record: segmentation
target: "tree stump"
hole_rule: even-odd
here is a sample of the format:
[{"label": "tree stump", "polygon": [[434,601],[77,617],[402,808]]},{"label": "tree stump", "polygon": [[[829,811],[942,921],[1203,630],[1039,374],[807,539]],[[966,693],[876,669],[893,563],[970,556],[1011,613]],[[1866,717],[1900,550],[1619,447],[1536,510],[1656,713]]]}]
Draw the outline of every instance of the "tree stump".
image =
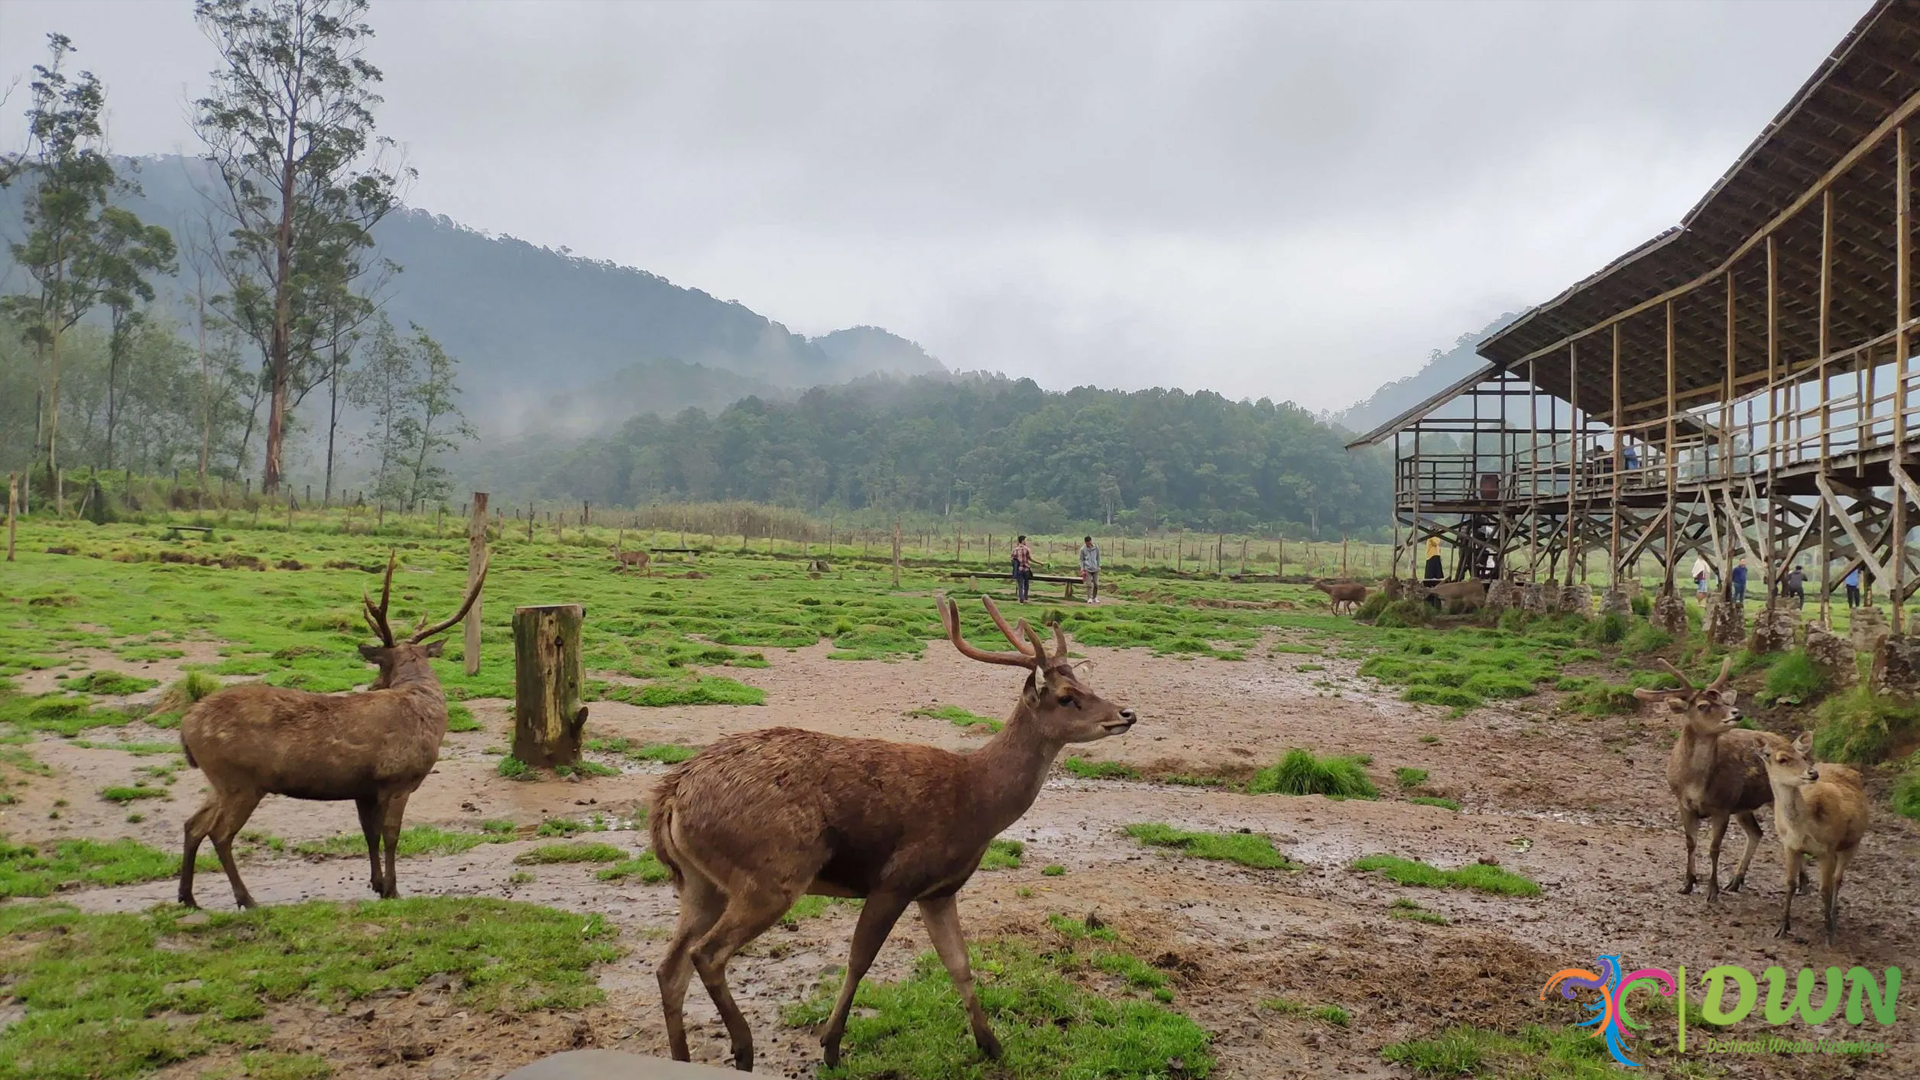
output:
[{"label": "tree stump", "polygon": [[1878,694],[1894,694],[1909,698],[1920,693],[1920,639],[1889,636],[1881,642],[1873,656],[1871,678],[1872,690]]},{"label": "tree stump", "polygon": [[1485,605],[1491,610],[1500,611],[1519,606],[1519,590],[1514,583],[1502,577],[1494,581],[1489,587]]},{"label": "tree stump", "polygon": [[1869,655],[1877,654],[1890,634],[1890,627],[1884,615],[1876,607],[1864,606],[1852,612],[1850,624],[1851,643],[1856,652]]},{"label": "tree stump", "polygon": [[1604,594],[1602,609],[1603,615],[1616,615],[1629,618],[1632,614],[1631,596],[1626,588],[1614,588],[1609,590]]},{"label": "tree stump", "polygon": [[1582,618],[1590,618],[1592,614],[1592,590],[1584,584],[1564,585],[1560,591],[1559,609],[1562,613],[1576,615]]},{"label": "tree stump", "polygon": [[1741,606],[1721,597],[1715,596],[1708,600],[1705,613],[1704,628],[1708,640],[1714,644],[1727,649],[1739,648],[1745,636],[1744,615]]},{"label": "tree stump", "polygon": [[1650,621],[1652,625],[1678,640],[1686,638],[1689,628],[1688,615],[1684,600],[1676,594],[1668,592],[1658,596],[1653,605]]},{"label": "tree stump", "polygon": [[513,618],[515,661],[515,720],[512,756],[529,766],[540,767],[575,764],[580,760],[581,736],[588,710],[580,701],[584,683],[581,641],[584,607],[577,604],[516,607]]},{"label": "tree stump", "polygon": [[1793,648],[1797,637],[1798,615],[1786,606],[1762,607],[1756,618],[1753,631],[1747,646],[1755,654],[1764,654],[1788,651]]},{"label": "tree stump", "polygon": [[1854,652],[1848,641],[1833,633],[1825,624],[1811,623],[1807,625],[1805,649],[1811,659],[1837,684],[1852,683],[1856,674]]}]

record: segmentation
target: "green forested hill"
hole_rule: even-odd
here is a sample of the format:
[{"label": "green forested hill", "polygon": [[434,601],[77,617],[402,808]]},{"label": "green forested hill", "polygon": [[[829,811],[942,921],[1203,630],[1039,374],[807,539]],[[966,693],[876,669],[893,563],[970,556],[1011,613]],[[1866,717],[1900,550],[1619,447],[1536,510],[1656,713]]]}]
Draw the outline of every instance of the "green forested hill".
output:
[{"label": "green forested hill", "polygon": [[617,435],[558,450],[531,443],[490,454],[492,489],[550,498],[589,499],[600,505],[638,505],[657,500],[747,499],[815,510],[830,507],[1012,515],[1036,533],[1077,521],[1231,529],[1286,523],[1324,535],[1385,525],[1389,476],[1383,457],[1344,452],[1340,433],[1291,404],[1232,402],[1215,393],[1157,389],[1127,393],[1088,388],[1046,393],[1027,379],[971,375],[957,378],[874,379],[807,391],[788,403],[749,397],[714,415],[692,409],[673,418],[636,416]]}]

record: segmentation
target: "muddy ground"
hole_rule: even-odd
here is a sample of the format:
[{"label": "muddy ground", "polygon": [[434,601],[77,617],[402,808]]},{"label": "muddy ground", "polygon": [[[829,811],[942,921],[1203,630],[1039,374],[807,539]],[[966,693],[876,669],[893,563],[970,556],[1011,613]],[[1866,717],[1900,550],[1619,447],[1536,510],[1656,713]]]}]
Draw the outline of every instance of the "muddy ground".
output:
[{"label": "muddy ground", "polygon": [[[1702,890],[1680,896],[1682,852],[1662,771],[1670,732],[1659,716],[1589,718],[1554,713],[1546,696],[1450,719],[1447,710],[1411,704],[1354,673],[1355,661],[1294,654],[1236,662],[1150,658],[1142,652],[1089,649],[1092,685],[1143,713],[1132,733],[1084,749],[1088,757],[1123,761],[1150,773],[1248,773],[1294,747],[1370,755],[1381,801],[1250,795],[1143,782],[1079,780],[1058,771],[1027,816],[1005,835],[1028,844],[1021,868],[977,874],[960,899],[971,937],[1047,939],[1047,915],[1099,913],[1138,954],[1170,972],[1180,1008],[1213,1034],[1222,1077],[1406,1076],[1380,1059],[1381,1046],[1464,1022],[1510,1030],[1578,1019],[1573,1005],[1539,1001],[1540,985],[1555,971],[1617,953],[1631,966],[1864,967],[1914,969],[1920,829],[1889,812],[1878,777],[1872,831],[1850,871],[1837,947],[1818,937],[1817,897],[1801,897],[1791,938],[1772,937],[1784,886],[1770,819],[1746,889],[1709,906]],[[444,986],[340,1011],[288,1007],[275,1014],[275,1049],[323,1052],[339,1077],[489,1078],[549,1052],[591,1044],[665,1055],[653,969],[676,910],[670,887],[595,881],[592,866],[537,866],[532,882],[511,882],[527,840],[401,863],[404,893],[497,896],[606,915],[622,929],[629,953],[602,973],[607,1004],[583,1013],[508,1017],[461,1012]],[[782,724],[966,748],[986,737],[909,711],[935,702],[1005,716],[1020,678],[932,645],[922,661],[830,662],[826,648],[769,651],[770,669],[728,673],[768,690],[766,707],[639,708],[607,701],[592,705],[590,735],[698,745],[730,732]],[[485,730],[450,735],[439,768],[411,801],[407,823],[470,827],[493,817],[524,823],[601,814],[617,828],[592,837],[639,851],[646,835],[625,827],[662,767],[596,754],[623,774],[583,781],[512,782],[494,771],[509,734],[505,701],[469,702]],[[156,760],[49,738],[31,748],[57,775],[33,780],[0,815],[0,831],[20,840],[128,835],[170,849],[202,789],[197,772],[182,772],[170,799],[144,801],[139,824],[95,794]],[[733,989],[755,1026],[760,1072],[810,1077],[819,1053],[811,1032],[783,1027],[779,1014],[842,960],[855,915],[839,906],[792,929],[773,929],[730,967]],[[1894,1027],[1857,1031],[1835,1020],[1822,1036],[1886,1038],[1892,1050],[1871,1058],[1687,1055],[1688,1075],[1777,1076],[1920,1075],[1920,1049],[1908,1004]],[[1487,859],[1539,881],[1545,894],[1532,900],[1403,887],[1347,868],[1354,857],[1382,851],[1450,867]],[[1146,851],[1118,831],[1138,821],[1267,834],[1303,871],[1263,871]],[[257,848],[242,863],[249,888],[261,903],[366,897],[365,860],[278,856]],[[267,799],[248,827],[291,841],[357,831],[352,806]],[[87,911],[131,911],[174,898],[173,882],[62,894]],[[695,985],[688,999],[695,1060],[724,1065],[728,1047],[710,1003]],[[929,944],[913,916],[903,919],[869,977],[898,979]],[[1458,799],[1463,812],[1409,803],[1392,790],[1396,766],[1429,770],[1425,793]],[[1345,1029],[1261,1007],[1274,997],[1345,1006],[1353,1016]],[[1392,901],[1406,897],[1449,919],[1445,927],[1393,918]],[[87,655],[88,666],[169,679],[175,669]],[[199,879],[200,901],[220,909],[232,903],[226,881],[216,873]],[[170,740],[174,734],[136,726],[91,739]],[[164,1076],[193,1078],[222,1063],[215,1057],[172,1068]],[[1728,877],[1744,838],[1734,829],[1722,865]],[[51,689],[50,672],[23,679],[27,691]],[[1671,1013],[1646,1040],[1670,1043]]]}]

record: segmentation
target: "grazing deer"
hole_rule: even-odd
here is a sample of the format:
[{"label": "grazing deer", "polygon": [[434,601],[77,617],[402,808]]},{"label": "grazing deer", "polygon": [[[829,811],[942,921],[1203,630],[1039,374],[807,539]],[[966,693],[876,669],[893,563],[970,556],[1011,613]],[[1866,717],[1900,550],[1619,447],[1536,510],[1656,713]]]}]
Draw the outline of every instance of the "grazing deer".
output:
[{"label": "grazing deer", "polygon": [[1337,614],[1344,604],[1349,611],[1357,611],[1362,602],[1366,599],[1368,591],[1365,586],[1353,583],[1337,583],[1315,582],[1312,587],[1330,596],[1330,610]]},{"label": "grazing deer", "polygon": [[650,574],[650,553],[644,550],[622,551],[618,544],[611,546],[611,551],[617,563],[616,569],[623,570],[635,567]]},{"label": "grazing deer", "polygon": [[827,1065],[836,1067],[849,1009],[859,982],[906,906],[917,903],[923,922],[964,1003],[976,1043],[990,1059],[1001,1049],[975,993],[955,899],[994,838],[1030,808],[1062,746],[1123,734],[1135,724],[1135,713],[1102,698],[1078,679],[1057,625],[1052,650],[1022,620],[1016,633],[987,598],[984,606],[1017,652],[988,653],[963,640],[957,607],[941,597],[936,602],[954,648],[973,660],[1024,668],[1029,675],[1002,732],[973,753],[787,728],[769,729],[725,737],[665,775],[651,795],[649,825],[653,851],[671,873],[682,907],[658,974],[672,1058],[690,1061],[682,1009],[690,969],[697,971],[727,1026],[736,1069],[752,1070],[752,1033],[726,986],[725,969],[731,957],[774,924],[804,894],[866,898],[853,935],[845,981],[821,1040]]},{"label": "grazing deer", "polygon": [[1867,829],[1868,811],[1861,776],[1853,769],[1838,765],[1813,763],[1811,733],[1803,733],[1797,740],[1753,751],[1762,764],[1771,786],[1776,825],[1784,855],[1787,891],[1776,938],[1789,934],[1793,898],[1802,877],[1803,858],[1812,857],[1819,861],[1821,897],[1828,945],[1834,944],[1837,932],[1837,898],[1847,867]]},{"label": "grazing deer", "polygon": [[1682,683],[1680,690],[1635,689],[1637,699],[1662,702],[1681,719],[1681,731],[1670,753],[1666,769],[1669,786],[1679,804],[1679,823],[1685,839],[1687,856],[1683,894],[1692,893],[1696,882],[1696,831],[1702,818],[1710,822],[1708,901],[1717,901],[1719,893],[1718,862],[1729,819],[1738,819],[1748,840],[1735,876],[1725,885],[1728,892],[1741,889],[1762,832],[1753,812],[1773,800],[1773,791],[1755,753],[1787,742],[1772,733],[1736,728],[1740,718],[1734,691],[1726,687],[1732,660],[1728,657],[1717,680],[1705,688],[1696,688],[1679,669],[1664,660],[1657,661]]},{"label": "grazing deer", "polygon": [[1458,601],[1464,610],[1475,610],[1483,605],[1488,591],[1487,583],[1481,580],[1470,579],[1430,587],[1418,582],[1413,583],[1414,592],[1422,598],[1430,597],[1439,599],[1443,602]]},{"label": "grazing deer", "polygon": [[[445,697],[428,660],[442,654],[442,641],[422,642],[460,622],[480,594],[488,565],[484,554],[479,574],[452,617],[428,627],[425,616],[407,640],[398,643],[386,620],[395,558],[390,555],[378,608],[363,594],[363,615],[381,644],[360,646],[361,655],[380,669],[367,692],[331,695],[257,684],[240,685],[208,695],[188,710],[179,729],[187,763],[202,770],[212,790],[207,802],[187,821],[178,901],[196,908],[193,890],[194,863],[201,840],[210,837],[241,908],[255,907],[234,863],[230,845],[264,795],[277,794],[308,801],[355,800],[369,852],[372,889],[383,898],[398,897],[394,859],[407,799],[434,768],[448,720]],[[379,850],[384,836],[384,872]]]}]

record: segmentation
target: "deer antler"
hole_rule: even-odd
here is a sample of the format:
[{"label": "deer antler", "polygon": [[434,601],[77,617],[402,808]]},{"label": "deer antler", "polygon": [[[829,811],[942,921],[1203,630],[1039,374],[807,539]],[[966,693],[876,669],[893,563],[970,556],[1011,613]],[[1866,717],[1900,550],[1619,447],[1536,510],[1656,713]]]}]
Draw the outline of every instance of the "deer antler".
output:
[{"label": "deer antler", "polygon": [[396,643],[387,619],[391,582],[397,558],[396,554],[390,549],[390,557],[383,582],[382,600],[376,609],[363,588],[363,615],[372,632],[379,638],[385,647],[392,648]]},{"label": "deer antler", "polygon": [[1018,623],[1018,628],[1031,642],[1035,659],[1038,665],[1043,667],[1047,665],[1049,660],[1043,640],[1022,618]]},{"label": "deer antler", "polygon": [[[1678,695],[1692,695],[1699,690],[1679,668],[1663,658],[1656,658],[1656,662],[1682,683],[1680,689],[1659,690],[1642,687],[1634,689],[1634,696],[1640,700],[1655,701]],[[1719,688],[1717,682],[1713,688]],[[1725,678],[1724,670],[1721,678]]]},{"label": "deer antler", "polygon": [[1066,657],[1068,650],[1067,640],[1064,634],[1063,623],[1057,621],[1053,627],[1056,647],[1055,659],[1062,659]]},{"label": "deer antler", "polygon": [[[951,642],[961,654],[971,659],[983,662],[1030,668],[1037,666],[1035,659],[1024,651],[1013,653],[997,653],[985,651],[970,644],[962,636],[957,605],[942,594],[936,596],[936,604]],[[1002,629],[1007,629],[990,599],[985,601],[987,609]],[[1007,637],[1018,644],[1010,630]]]},{"label": "deer antler", "polygon": [[982,595],[982,599],[985,607],[993,621],[1010,643],[1024,655],[1031,655],[1031,651],[1027,643],[1023,642],[1002,616],[991,597]]},{"label": "deer antler", "polygon": [[1722,669],[1719,675],[1707,688],[1716,691],[1721,691],[1725,689],[1725,685],[1729,677],[1733,658],[1729,656],[1724,659]]},{"label": "deer antler", "polygon": [[430,627],[417,629],[409,636],[409,643],[416,644],[447,629],[462,620],[479,597],[485,580],[490,560],[490,552],[483,552],[479,572],[474,581],[469,587],[458,609],[451,617]]}]

